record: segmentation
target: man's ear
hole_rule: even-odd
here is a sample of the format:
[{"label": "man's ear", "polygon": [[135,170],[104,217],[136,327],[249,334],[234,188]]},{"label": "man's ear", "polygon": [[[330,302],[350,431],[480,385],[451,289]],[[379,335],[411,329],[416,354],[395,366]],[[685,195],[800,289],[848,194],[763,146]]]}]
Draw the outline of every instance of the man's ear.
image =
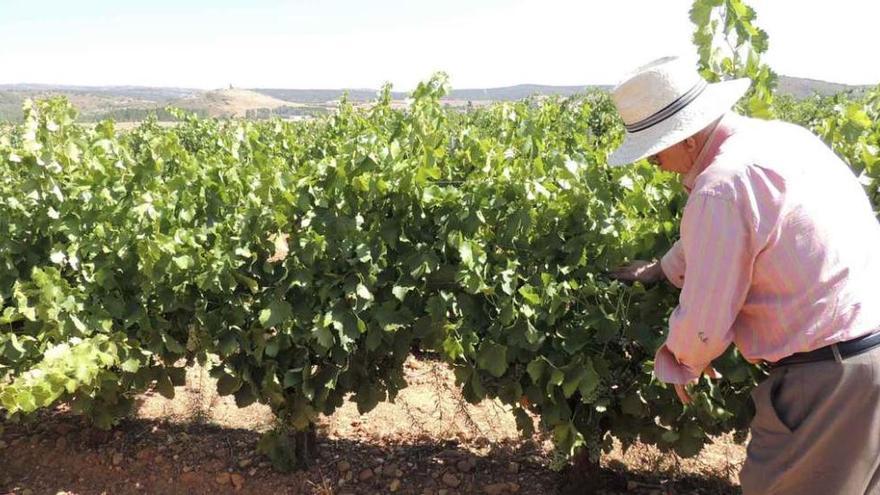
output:
[{"label": "man's ear", "polygon": [[686,149],[689,153],[693,153],[696,149],[697,147],[697,143],[696,139],[692,136],[685,139],[684,144]]}]

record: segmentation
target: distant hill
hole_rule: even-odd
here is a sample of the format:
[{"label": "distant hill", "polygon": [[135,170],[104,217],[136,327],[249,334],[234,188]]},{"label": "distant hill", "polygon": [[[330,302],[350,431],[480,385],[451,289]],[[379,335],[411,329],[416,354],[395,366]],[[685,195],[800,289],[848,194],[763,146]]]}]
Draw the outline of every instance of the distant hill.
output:
[{"label": "distant hill", "polygon": [[[524,84],[515,86],[492,88],[452,90],[446,99],[455,100],[490,101],[504,101],[519,100],[534,95],[557,95],[568,96],[583,92],[592,87],[610,90],[610,86],[555,86],[531,84]],[[347,92],[350,101],[363,102],[375,100],[378,90],[368,89],[334,89],[330,90],[302,89],[286,89],[256,88],[254,91],[286,101],[316,104],[337,101]],[[392,92],[392,98],[398,100],[408,98],[409,92]]]},{"label": "distant hill", "polygon": [[[222,117],[240,116],[247,117],[314,115],[331,109],[346,91],[351,102],[362,103],[374,100],[378,90],[368,89],[278,89],[268,88],[246,89],[225,89],[209,91],[187,88],[169,88],[138,86],[114,86],[100,87],[28,84],[0,85],[0,121],[21,119],[21,104],[25,98],[40,98],[52,95],[65,95],[78,109],[83,120],[94,120],[112,118],[118,121],[140,121],[152,112],[158,112],[161,119],[171,119],[162,109],[168,106],[175,106],[203,115]],[[445,100],[451,105],[518,100],[534,95],[571,95],[594,88],[609,90],[611,86],[556,86],[532,84],[523,84],[506,87],[453,90]],[[779,92],[801,98],[816,94],[825,96],[845,91],[859,94],[868,86],[853,86],[809,79],[781,76],[779,82]],[[392,92],[392,98],[400,103],[410,95],[406,92]]]},{"label": "distant hill", "polygon": [[168,102],[169,105],[213,117],[245,117],[248,110],[263,109],[273,110],[285,106],[294,106],[302,104],[282,100],[259,92],[241,89],[223,89],[219,90],[209,91]]},{"label": "distant hill", "polygon": [[[558,86],[531,84],[523,84],[506,87],[452,90],[446,98],[452,100],[485,101],[504,101],[519,100],[534,95],[555,95],[568,96],[592,89],[611,90],[611,85]],[[325,103],[338,100],[347,90],[349,99],[356,102],[363,102],[375,99],[378,90],[357,89],[353,90],[268,89],[258,88],[253,90],[289,102]],[[856,86],[797,77],[780,76],[778,89],[781,93],[788,94],[800,99],[816,94],[827,96],[842,92],[851,91],[857,93],[864,91],[871,86]],[[392,92],[393,99],[404,99],[409,95],[404,92]]]},{"label": "distant hill", "polygon": [[204,90],[181,88],[151,87],[141,86],[85,86],[30,84],[0,84],[0,92],[12,92],[32,94],[73,94],[100,95],[104,96],[136,99],[157,102],[195,96],[204,92]]},{"label": "distant hill", "polygon": [[[361,102],[370,101],[375,99],[379,90],[369,89],[273,89],[255,88],[253,91],[289,102],[293,102],[313,104],[326,104],[337,101],[347,92],[349,100],[355,102]],[[407,97],[409,93],[401,92],[392,92],[392,99],[403,99]]]},{"label": "distant hill", "polygon": [[603,85],[585,86],[554,86],[531,84],[524,84],[515,86],[481,89],[471,89],[453,90],[449,95],[451,99],[505,101],[518,100],[535,95],[552,95],[569,96],[592,89],[610,90],[611,86]]},{"label": "distant hill", "polygon": [[785,76],[780,76],[778,82],[777,91],[784,94],[788,94],[798,99],[806,98],[816,94],[823,96],[829,96],[843,92],[852,92],[858,94],[870,89],[873,86],[856,86],[830,82],[805,78],[800,78]]},{"label": "distant hill", "polygon": [[201,90],[174,88],[161,88],[126,86],[112,87],[100,87],[24,84],[0,85],[0,120],[16,120],[21,118],[21,105],[26,98],[36,99],[59,95],[67,97],[80,113],[81,117],[88,120],[106,115],[122,121],[128,116],[139,119],[144,118],[149,111],[163,108],[173,101],[184,98],[193,98],[205,92]]}]

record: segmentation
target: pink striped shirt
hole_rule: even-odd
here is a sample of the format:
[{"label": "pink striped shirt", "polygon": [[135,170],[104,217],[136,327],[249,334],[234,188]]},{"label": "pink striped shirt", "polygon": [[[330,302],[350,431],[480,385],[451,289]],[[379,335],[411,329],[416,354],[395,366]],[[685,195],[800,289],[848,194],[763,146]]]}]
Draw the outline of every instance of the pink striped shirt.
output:
[{"label": "pink striped shirt", "polygon": [[681,223],[681,238],[660,262],[668,280],[682,289],[679,305],[670,317],[668,338],[655,357],[655,376],[666,383],[686,383],[696,377],[733,342],[748,361],[776,361],[797,352],[807,351],[868,334],[880,328],[880,227],[865,193],[851,170],[822,141],[803,128],[778,121],[762,121],[729,114],[720,121],[692,170],[681,179],[690,192]]}]

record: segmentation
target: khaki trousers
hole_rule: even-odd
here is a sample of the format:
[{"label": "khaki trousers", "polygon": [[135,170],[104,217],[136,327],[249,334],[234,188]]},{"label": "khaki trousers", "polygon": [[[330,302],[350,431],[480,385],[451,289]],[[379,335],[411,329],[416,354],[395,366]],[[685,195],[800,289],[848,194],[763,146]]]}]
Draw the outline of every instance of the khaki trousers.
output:
[{"label": "khaki trousers", "polygon": [[768,378],[751,393],[757,412],[751,424],[751,438],[747,450],[747,458],[739,477],[744,495],[880,495],[880,348],[874,348],[864,353],[846,358],[842,362],[828,361],[783,366],[772,370]]}]

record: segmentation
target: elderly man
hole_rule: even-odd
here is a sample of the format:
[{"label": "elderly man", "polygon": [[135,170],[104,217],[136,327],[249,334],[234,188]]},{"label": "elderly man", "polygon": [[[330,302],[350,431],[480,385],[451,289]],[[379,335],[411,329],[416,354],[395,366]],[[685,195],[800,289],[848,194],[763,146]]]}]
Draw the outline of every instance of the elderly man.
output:
[{"label": "elderly man", "polygon": [[688,62],[667,57],[640,68],[614,90],[613,97],[628,132],[622,145],[608,158],[611,165],[621,165],[645,158],[662,169],[679,173],[689,195],[680,226],[681,239],[657,262],[636,262],[614,272],[619,279],[650,283],[665,279],[681,289],[679,305],[670,317],[668,338],[655,357],[656,378],[673,385],[682,401],[690,401],[685,385],[697,379],[732,342],[750,362],[768,362],[771,375],[752,392],[757,414],[751,423],[751,438],[740,480],[745,494],[880,494],[880,296],[880,228],[865,193],[850,169],[814,135],[801,127],[777,121],[760,121],[736,115],[730,109],[749,87],[746,79],[707,85]]}]

